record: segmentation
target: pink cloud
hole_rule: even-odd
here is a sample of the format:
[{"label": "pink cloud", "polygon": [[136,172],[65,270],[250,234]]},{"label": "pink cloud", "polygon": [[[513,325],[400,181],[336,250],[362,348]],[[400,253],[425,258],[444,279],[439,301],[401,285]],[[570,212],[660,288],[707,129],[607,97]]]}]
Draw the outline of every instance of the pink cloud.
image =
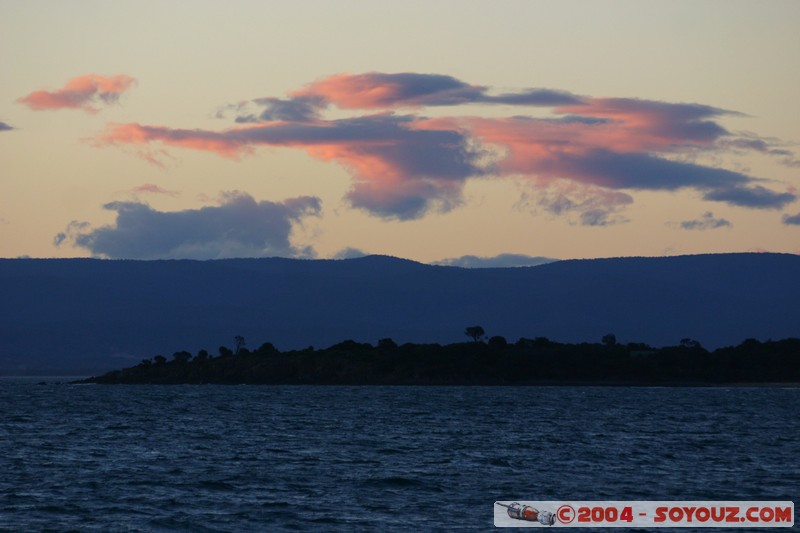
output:
[{"label": "pink cloud", "polygon": [[105,132],[92,141],[96,146],[115,145],[138,145],[159,142],[169,146],[212,152],[225,157],[237,159],[253,150],[246,143],[236,138],[236,129],[215,132],[204,130],[175,129],[162,126],[147,126],[134,123],[126,124],[109,124]]},{"label": "pink cloud", "polygon": [[333,104],[343,109],[373,109],[414,108],[426,106],[450,106],[473,103],[539,106],[572,105],[580,104],[583,99],[568,92],[549,89],[531,88],[516,92],[491,95],[488,87],[468,84],[451,76],[438,74],[369,72],[355,75],[344,73],[333,75],[314,82],[299,90],[289,93],[293,100],[272,102],[279,110],[286,109],[289,103],[321,106]]},{"label": "pink cloud", "polygon": [[54,91],[38,90],[16,100],[36,111],[64,109],[81,109],[90,113],[95,113],[99,110],[93,106],[99,103],[108,104],[116,102],[123,93],[135,83],[135,79],[126,75],[119,75],[108,77],[95,74],[88,74],[71,79],[64,87]]},{"label": "pink cloud", "polygon": [[209,152],[235,159],[252,153],[256,146],[302,148],[312,157],[325,161],[334,161],[347,168],[354,178],[354,186],[348,197],[353,205],[383,216],[405,219],[419,216],[430,208],[449,209],[459,203],[461,188],[465,179],[483,172],[477,161],[479,155],[470,149],[468,141],[461,132],[428,128],[414,128],[415,118],[382,114],[356,118],[300,124],[281,122],[261,123],[218,131],[175,129],[159,126],[147,126],[136,124],[113,124],[93,142],[97,145],[147,145],[154,143]]},{"label": "pink cloud", "polygon": [[178,194],[176,191],[164,189],[156,184],[148,183],[132,188],[132,192],[137,193],[141,193],[162,194],[171,196],[175,196]]},{"label": "pink cloud", "polygon": [[739,172],[678,161],[666,156],[688,152],[714,149],[716,141],[729,133],[707,117],[729,113],[711,107],[692,104],[677,104],[629,99],[587,99],[584,105],[555,108],[554,112],[567,116],[553,119],[523,117],[499,118],[466,117],[462,118],[449,117],[417,121],[416,128],[451,128],[461,131],[485,145],[494,147],[500,155],[494,165],[498,174],[524,176],[543,186],[565,179],[581,184],[613,190],[674,190],[691,187],[702,192],[705,199],[754,208],[779,208],[797,199],[792,191],[776,192],[754,184],[757,180]]},{"label": "pink cloud", "polygon": [[[464,183],[473,176],[514,176],[527,180],[542,194],[539,204],[551,213],[576,212],[585,225],[605,225],[625,220],[617,212],[633,201],[630,191],[694,189],[707,200],[754,208],[780,208],[796,199],[795,191],[777,192],[761,186],[758,179],[741,172],[680,161],[676,156],[719,150],[732,136],[716,119],[737,113],[699,104],[674,103],[628,98],[590,98],[548,89],[527,89],[493,96],[487,87],[470,85],[447,75],[406,73],[390,74],[373,72],[359,75],[339,74],[312,83],[284,98],[267,97],[251,101],[265,110],[237,117],[238,126],[217,131],[128,124],[111,125],[94,141],[99,145],[136,145],[153,160],[152,144],[204,151],[235,159],[252,154],[258,145],[302,149],[316,159],[335,162],[346,168],[354,180],[347,197],[351,204],[382,217],[413,219],[432,209],[447,210],[459,204]],[[554,118],[517,115],[504,118],[473,116],[426,117],[391,113],[398,107],[455,106],[466,102],[550,107]],[[329,104],[344,109],[381,109],[380,113],[326,121],[321,114]],[[747,149],[763,148],[761,144],[749,143]]]},{"label": "pink cloud", "polygon": [[466,130],[484,142],[503,147],[507,152],[499,167],[509,173],[540,173],[547,165],[547,161],[565,155],[578,156],[598,150],[605,150],[620,153],[671,153],[680,152],[688,147],[694,149],[711,147],[716,140],[728,133],[725,129],[705,118],[728,113],[711,107],[692,104],[677,104],[631,99],[587,99],[582,105],[556,107],[553,112],[567,116],[556,119],[539,119],[519,116],[508,118],[443,118],[420,122],[418,127],[430,126],[436,128],[448,127]]},{"label": "pink cloud", "polygon": [[396,107],[415,107],[425,105],[436,105],[461,103],[477,98],[486,88],[466,84],[450,76],[431,74],[403,73],[393,74],[372,72],[358,75],[353,75],[345,73],[334,75],[312,83],[300,90],[290,93],[293,98],[317,98],[334,104],[343,109],[382,109]]},{"label": "pink cloud", "polygon": [[740,115],[733,112],[698,104],[680,104],[628,98],[594,98],[584,100],[581,105],[572,105],[557,107],[554,112],[561,114],[575,114],[585,117],[594,117],[612,121],[630,133],[640,132],[646,133],[651,141],[659,142],[663,145],[679,145],[698,144],[707,146],[720,137],[729,133],[718,124],[708,119],[725,115]]}]

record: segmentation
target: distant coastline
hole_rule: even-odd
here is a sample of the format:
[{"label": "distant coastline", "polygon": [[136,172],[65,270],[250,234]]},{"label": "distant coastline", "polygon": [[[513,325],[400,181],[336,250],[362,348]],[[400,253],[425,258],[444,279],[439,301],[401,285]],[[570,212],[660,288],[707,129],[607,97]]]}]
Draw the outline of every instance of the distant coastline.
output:
[{"label": "distant coastline", "polygon": [[502,337],[493,337],[487,341],[447,344],[397,344],[390,339],[382,339],[375,345],[348,340],[324,349],[308,349],[280,352],[269,342],[252,351],[243,346],[245,340],[237,336],[237,350],[221,346],[215,356],[203,350],[194,355],[185,351],[174,353],[171,360],[159,355],[131,367],[73,382],[103,384],[251,384],[410,385],[528,385],[549,386],[572,385],[615,386],[800,386],[800,338],[763,342],[749,338],[738,345],[709,351],[692,339],[683,339],[679,345],[657,348],[639,343],[618,344],[610,334],[600,343],[557,343],[541,337],[509,343]]}]

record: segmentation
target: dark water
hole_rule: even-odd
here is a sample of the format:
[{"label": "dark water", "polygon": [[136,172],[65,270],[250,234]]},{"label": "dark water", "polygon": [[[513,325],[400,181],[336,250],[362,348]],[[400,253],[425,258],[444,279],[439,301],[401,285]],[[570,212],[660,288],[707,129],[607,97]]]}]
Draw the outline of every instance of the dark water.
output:
[{"label": "dark water", "polygon": [[37,385],[35,381],[0,380],[0,531],[283,531],[442,531],[491,530],[494,500],[798,500],[800,489],[800,388],[611,388],[165,386],[109,386]]}]

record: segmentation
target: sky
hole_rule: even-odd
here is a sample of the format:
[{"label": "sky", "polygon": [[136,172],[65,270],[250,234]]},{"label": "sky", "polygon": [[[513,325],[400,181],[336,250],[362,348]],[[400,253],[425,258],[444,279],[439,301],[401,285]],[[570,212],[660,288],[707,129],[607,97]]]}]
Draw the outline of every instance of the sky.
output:
[{"label": "sky", "polygon": [[1,1],[0,13],[0,257],[91,257],[135,259],[257,257],[342,258],[374,253],[463,266],[514,266],[555,259],[741,252],[800,253],[800,132],[799,3],[793,0],[515,1],[193,1]]}]

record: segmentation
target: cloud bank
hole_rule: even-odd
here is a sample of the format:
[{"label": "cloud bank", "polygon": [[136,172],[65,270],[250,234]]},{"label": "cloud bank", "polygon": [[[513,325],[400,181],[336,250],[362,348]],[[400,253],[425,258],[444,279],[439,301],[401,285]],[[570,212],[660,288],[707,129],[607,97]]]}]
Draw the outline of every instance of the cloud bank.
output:
[{"label": "cloud bank", "polygon": [[282,256],[287,257],[310,257],[314,255],[312,248],[297,248],[290,243],[290,236],[293,225],[302,221],[305,217],[320,215],[321,201],[315,197],[301,197],[288,199],[283,202],[257,201],[246,193],[232,192],[223,195],[220,205],[173,212],[158,211],[141,202],[114,202],[104,205],[105,209],[116,212],[116,224],[93,229],[85,222],[71,222],[64,231],[55,236],[54,243],[58,246],[67,244],[88,250],[95,256],[117,259],[214,259],[218,258]]},{"label": "cloud bank", "polygon": [[[629,98],[595,98],[547,88],[527,88],[512,92],[499,92],[440,74],[370,72],[363,74],[337,74],[311,83],[281,98],[268,96],[235,106],[238,114],[232,126],[223,130],[182,129],[134,123],[110,125],[96,139],[96,145],[137,145],[145,150],[155,145],[205,151],[235,160],[253,154],[258,146],[300,148],[315,158],[344,166],[352,176],[352,186],[346,197],[350,204],[381,218],[416,219],[432,211],[447,211],[461,204],[464,184],[472,178],[525,180],[540,196],[537,204],[552,214],[573,213],[584,225],[603,226],[627,221],[619,212],[632,202],[635,191],[692,191],[703,200],[754,209],[780,209],[797,199],[795,192],[769,189],[765,181],[741,172],[686,161],[702,153],[721,155],[731,151],[752,150],[794,160],[792,152],[776,147],[775,141],[730,133],[718,121],[741,113],[696,103],[675,103]],[[454,108],[471,105],[498,105],[514,107],[514,116],[501,117],[466,114],[429,118],[420,112],[425,107]],[[346,118],[325,118],[330,108],[357,114]],[[533,111],[543,109],[549,116],[537,116]]]},{"label": "cloud bank", "polygon": [[17,101],[36,111],[67,109],[81,109],[89,113],[95,113],[100,110],[95,105],[102,104],[108,105],[118,102],[120,96],[134,84],[136,80],[128,75],[104,76],[93,74],[87,74],[69,80],[62,88],[53,91],[41,90],[32,92],[25,96],[18,99]]},{"label": "cloud bank", "polygon": [[15,128],[4,122],[0,121],[0,131],[10,131],[15,129]]}]

